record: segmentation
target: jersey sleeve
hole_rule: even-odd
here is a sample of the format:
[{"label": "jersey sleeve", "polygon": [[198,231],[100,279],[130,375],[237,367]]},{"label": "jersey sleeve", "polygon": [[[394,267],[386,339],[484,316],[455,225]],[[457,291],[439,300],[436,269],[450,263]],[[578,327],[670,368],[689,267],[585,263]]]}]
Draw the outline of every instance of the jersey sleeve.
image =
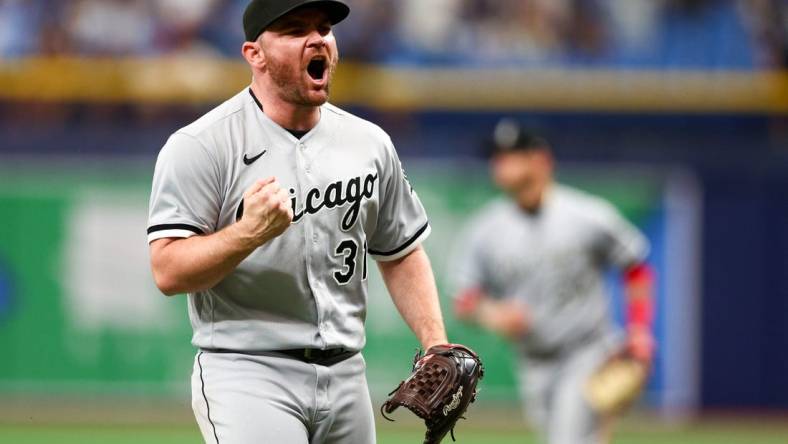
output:
[{"label": "jersey sleeve", "polygon": [[385,150],[386,156],[383,162],[383,170],[380,174],[380,200],[377,224],[374,232],[368,241],[369,254],[377,261],[392,261],[405,256],[412,251],[427,238],[431,230],[426,213],[420,200],[407,179],[400,161],[391,142],[387,138]]},{"label": "jersey sleeve", "polygon": [[649,242],[643,234],[631,223],[620,214],[617,209],[610,204],[606,202],[600,207],[599,213],[601,225],[597,241],[597,248],[603,261],[607,265],[617,267],[622,269],[636,264],[645,260],[650,250]]},{"label": "jersey sleeve", "polygon": [[217,163],[204,146],[196,139],[186,134],[176,133],[168,141],[159,154],[154,173],[149,208],[149,217],[147,230],[149,243],[160,238],[185,238],[200,234],[206,234],[214,232],[221,205],[220,196],[220,176]]}]

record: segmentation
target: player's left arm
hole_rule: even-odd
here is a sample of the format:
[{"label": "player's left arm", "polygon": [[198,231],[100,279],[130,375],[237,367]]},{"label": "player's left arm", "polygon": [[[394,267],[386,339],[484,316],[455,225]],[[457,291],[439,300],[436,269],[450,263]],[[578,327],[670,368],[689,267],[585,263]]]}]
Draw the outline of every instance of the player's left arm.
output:
[{"label": "player's left arm", "polygon": [[634,358],[650,364],[653,356],[655,345],[653,334],[654,308],[654,270],[647,262],[641,262],[626,268],[623,276],[627,307],[626,308],[626,326],[628,337],[628,351]]},{"label": "player's left arm", "polygon": [[626,305],[627,350],[632,356],[650,365],[653,356],[655,345],[653,330],[655,297],[654,292],[654,269],[648,264],[647,259],[650,248],[648,240],[641,231],[625,218],[611,204],[604,202],[597,209],[596,217],[600,224],[601,230],[599,239],[604,263],[622,271]]},{"label": "player's left arm", "polygon": [[429,259],[423,248],[419,246],[405,256],[392,261],[379,261],[378,265],[385,283],[393,301],[400,314],[420,341],[425,350],[435,345],[448,343],[447,337],[438,298],[438,294],[432,269]]},{"label": "player's left arm", "polygon": [[609,204],[601,206],[601,210],[597,214],[603,228],[598,244],[603,266],[611,266],[620,271],[622,275],[625,297],[625,319],[627,335],[627,343],[590,375],[584,384],[583,393],[587,403],[606,424],[605,428],[609,428],[612,418],[629,407],[646,384],[654,353],[655,343],[652,328],[654,317],[654,272],[646,260],[649,250],[648,239]]}]

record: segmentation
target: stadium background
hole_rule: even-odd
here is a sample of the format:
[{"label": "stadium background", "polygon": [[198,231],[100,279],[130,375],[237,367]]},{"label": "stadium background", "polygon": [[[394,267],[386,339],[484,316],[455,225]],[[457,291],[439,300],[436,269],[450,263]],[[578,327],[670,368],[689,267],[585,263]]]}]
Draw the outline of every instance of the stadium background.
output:
[{"label": "stadium background", "polygon": [[[788,74],[788,5],[778,0],[351,0],[353,15],[336,30],[343,58],[333,93],[334,102],[376,122],[392,135],[410,176],[433,220],[434,232],[427,244],[442,290],[446,263],[467,216],[496,194],[486,176],[482,146],[497,118],[511,114],[543,132],[554,145],[561,179],[608,198],[645,231],[655,246],[652,259],[659,270],[659,356],[645,397],[625,425],[620,442],[788,442],[788,357],[788,286],[783,277],[788,267]],[[184,299],[162,297],[151,282],[145,241],[146,205],[155,156],[168,135],[248,84],[250,74],[238,56],[242,0],[0,0],[0,350],[0,442],[197,442],[188,406],[188,380],[193,352]],[[508,345],[496,338],[454,322],[447,311],[450,336],[478,347],[489,364],[481,399],[458,431],[466,442],[524,442],[530,434],[521,423]],[[407,363],[416,345],[383,292],[379,279],[371,280],[367,354],[372,393],[378,400],[408,372]],[[381,424],[381,443],[417,441],[416,422],[401,413],[398,425]]]}]

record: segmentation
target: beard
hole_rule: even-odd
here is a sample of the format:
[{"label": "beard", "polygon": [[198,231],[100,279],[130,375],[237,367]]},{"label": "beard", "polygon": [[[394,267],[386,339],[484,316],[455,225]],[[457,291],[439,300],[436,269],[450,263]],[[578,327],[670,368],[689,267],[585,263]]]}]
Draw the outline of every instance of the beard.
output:
[{"label": "beard", "polygon": [[327,80],[325,86],[318,91],[312,90],[303,76],[308,76],[299,65],[288,61],[277,59],[270,54],[265,54],[267,70],[271,79],[277,88],[276,94],[284,101],[299,106],[306,106],[311,107],[320,106],[327,102],[329,95],[331,85],[338,61],[338,56],[335,56],[330,60],[327,72]]}]

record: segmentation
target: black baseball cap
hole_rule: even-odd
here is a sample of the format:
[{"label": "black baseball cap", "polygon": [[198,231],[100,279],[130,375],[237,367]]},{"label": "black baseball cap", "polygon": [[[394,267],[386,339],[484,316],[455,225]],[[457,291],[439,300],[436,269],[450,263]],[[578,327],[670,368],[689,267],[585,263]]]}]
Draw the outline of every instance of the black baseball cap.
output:
[{"label": "black baseball cap", "polygon": [[490,154],[493,155],[499,153],[515,151],[524,151],[538,149],[549,149],[549,145],[546,139],[541,136],[534,130],[523,127],[517,120],[510,118],[504,118],[499,121],[495,127],[489,144]]},{"label": "black baseball cap", "polygon": [[343,1],[337,0],[252,0],[246,8],[243,18],[243,23],[246,41],[255,41],[265,29],[278,19],[298,8],[305,6],[312,6],[322,8],[327,14],[332,24],[338,23],[345,19],[350,13],[350,8]]}]

